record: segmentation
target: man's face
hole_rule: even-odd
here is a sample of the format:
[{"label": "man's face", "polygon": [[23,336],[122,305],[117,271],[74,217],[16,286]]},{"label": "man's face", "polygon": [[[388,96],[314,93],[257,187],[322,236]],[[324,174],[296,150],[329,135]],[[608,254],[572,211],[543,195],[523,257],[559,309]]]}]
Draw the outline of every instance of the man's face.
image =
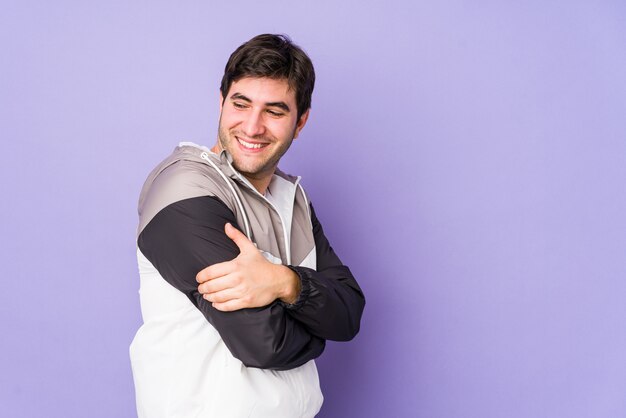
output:
[{"label": "man's face", "polygon": [[232,155],[234,167],[250,180],[259,180],[272,175],[280,159],[288,149],[306,122],[308,111],[298,120],[295,92],[289,89],[288,81],[266,78],[244,78],[232,83],[226,98],[221,98],[218,139],[221,149],[225,149]]}]

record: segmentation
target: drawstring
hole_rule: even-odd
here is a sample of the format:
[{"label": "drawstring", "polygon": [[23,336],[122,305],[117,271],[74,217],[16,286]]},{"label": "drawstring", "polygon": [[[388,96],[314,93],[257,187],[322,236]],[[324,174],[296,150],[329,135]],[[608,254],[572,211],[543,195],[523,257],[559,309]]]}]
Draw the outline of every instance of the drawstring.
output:
[{"label": "drawstring", "polygon": [[241,213],[244,220],[245,233],[248,239],[252,240],[250,228],[246,213],[243,207],[243,205],[233,186],[230,182],[225,175],[210,158],[207,152],[202,152],[200,156],[204,160],[206,161],[219,173],[231,190],[239,207]]}]

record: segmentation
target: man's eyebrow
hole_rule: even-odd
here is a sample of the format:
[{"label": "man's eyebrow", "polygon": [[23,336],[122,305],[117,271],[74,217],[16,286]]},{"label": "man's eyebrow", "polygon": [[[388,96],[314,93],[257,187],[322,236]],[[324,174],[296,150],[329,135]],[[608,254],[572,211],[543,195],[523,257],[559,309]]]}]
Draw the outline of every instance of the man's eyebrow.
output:
[{"label": "man's eyebrow", "polygon": [[271,107],[277,107],[285,111],[286,112],[290,112],[290,108],[289,107],[285,102],[279,101],[281,102],[270,102],[266,103],[266,106]]},{"label": "man's eyebrow", "polygon": [[248,102],[252,102],[253,101],[244,95],[236,92],[237,93],[232,94],[230,97],[231,100],[243,100]]},{"label": "man's eyebrow", "polygon": [[[266,106],[271,107],[277,107],[285,111],[286,112],[290,112],[290,108],[289,107],[285,102],[280,101],[278,102],[269,102],[265,103]],[[232,100],[241,100],[245,101],[252,104],[252,100],[246,96],[240,93],[236,92],[230,96],[231,101]]]}]

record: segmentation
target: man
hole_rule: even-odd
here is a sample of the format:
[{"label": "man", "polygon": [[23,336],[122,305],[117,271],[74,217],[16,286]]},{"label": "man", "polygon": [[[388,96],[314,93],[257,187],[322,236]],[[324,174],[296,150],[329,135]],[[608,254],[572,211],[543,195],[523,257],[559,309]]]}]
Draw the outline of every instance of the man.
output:
[{"label": "man", "polygon": [[216,145],[211,149],[184,142],[148,176],[139,200],[138,259],[141,280],[140,297],[144,322],[130,348],[139,417],[312,417],[320,410],[322,398],[314,359],[322,353],[326,340],[351,340],[358,331],[365,298],[349,269],[342,264],[330,245],[298,179],[281,172],[276,165],[307,122],[314,83],[314,69],[308,56],[285,36],[259,35],[239,47],[229,58],[221,84],[219,132]]}]

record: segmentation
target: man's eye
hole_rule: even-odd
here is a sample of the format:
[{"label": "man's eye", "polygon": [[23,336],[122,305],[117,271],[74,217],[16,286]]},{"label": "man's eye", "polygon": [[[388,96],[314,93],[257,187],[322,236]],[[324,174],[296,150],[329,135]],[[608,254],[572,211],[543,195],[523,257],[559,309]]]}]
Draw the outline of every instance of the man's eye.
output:
[{"label": "man's eye", "polygon": [[233,102],[233,106],[238,109],[242,109],[246,108],[246,105],[242,103],[238,102]]},{"label": "man's eye", "polygon": [[284,115],[284,113],[277,111],[271,110],[267,110],[268,113],[272,116],[279,117]]}]

